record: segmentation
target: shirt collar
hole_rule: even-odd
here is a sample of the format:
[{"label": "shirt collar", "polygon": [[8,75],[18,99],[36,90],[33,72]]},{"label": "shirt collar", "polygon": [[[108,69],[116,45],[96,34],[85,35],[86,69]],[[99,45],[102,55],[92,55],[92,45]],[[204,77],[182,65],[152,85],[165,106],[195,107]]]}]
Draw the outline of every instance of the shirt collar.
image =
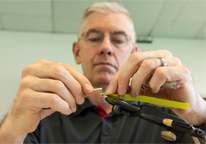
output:
[{"label": "shirt collar", "polygon": [[[85,102],[81,105],[78,105],[77,103],[77,109],[75,113],[73,113],[75,116],[80,115],[78,114],[82,114],[80,113],[87,109],[93,107],[95,107],[95,105],[90,102],[87,98],[85,98]],[[140,106],[140,102],[136,101],[131,101],[128,103],[138,106]],[[109,115],[111,114],[112,117],[114,114],[112,111]]]},{"label": "shirt collar", "polygon": [[77,103],[77,109],[75,113],[73,113],[76,117],[78,115],[86,109],[89,108],[96,106],[94,105],[86,98],[84,103],[82,105],[78,105]]}]

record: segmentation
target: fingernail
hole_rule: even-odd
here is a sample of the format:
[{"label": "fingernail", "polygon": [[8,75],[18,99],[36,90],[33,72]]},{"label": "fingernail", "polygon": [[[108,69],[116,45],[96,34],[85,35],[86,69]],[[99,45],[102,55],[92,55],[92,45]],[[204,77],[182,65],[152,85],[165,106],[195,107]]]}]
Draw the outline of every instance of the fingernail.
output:
[{"label": "fingernail", "polygon": [[118,85],[118,94],[121,94],[119,95],[123,94],[123,89],[122,85]]},{"label": "fingernail", "polygon": [[135,98],[137,96],[135,92],[133,91],[132,90],[130,94],[131,96],[131,97]]},{"label": "fingernail", "polygon": [[113,84],[109,85],[107,89],[107,93],[112,93],[113,89],[113,85],[111,85]]},{"label": "fingernail", "polygon": [[87,82],[84,86],[85,88],[88,92],[92,92],[93,90],[93,89]]},{"label": "fingernail", "polygon": [[83,104],[84,100],[85,99],[81,96],[79,96],[78,102],[79,104]]},{"label": "fingernail", "polygon": [[76,111],[76,105],[75,105],[71,108],[73,113],[74,112]]},{"label": "fingernail", "polygon": [[152,93],[156,93],[160,90],[157,90],[151,89]]},{"label": "fingernail", "polygon": [[69,107],[68,111],[68,115],[69,115],[73,112],[72,111]]}]

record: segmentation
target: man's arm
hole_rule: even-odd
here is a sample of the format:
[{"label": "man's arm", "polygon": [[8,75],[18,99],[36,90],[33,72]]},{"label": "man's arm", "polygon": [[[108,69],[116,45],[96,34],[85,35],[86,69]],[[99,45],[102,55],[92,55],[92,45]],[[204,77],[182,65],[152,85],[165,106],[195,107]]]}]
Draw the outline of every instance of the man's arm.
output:
[{"label": "man's arm", "polygon": [[0,125],[0,143],[3,144],[22,144],[26,136],[27,135],[23,134],[19,133],[19,132],[13,124],[8,121],[10,120],[6,120],[7,116],[5,114],[5,116],[1,122]]},{"label": "man's arm", "polygon": [[7,116],[7,114],[5,114],[3,118],[0,122],[0,127],[1,127]]}]

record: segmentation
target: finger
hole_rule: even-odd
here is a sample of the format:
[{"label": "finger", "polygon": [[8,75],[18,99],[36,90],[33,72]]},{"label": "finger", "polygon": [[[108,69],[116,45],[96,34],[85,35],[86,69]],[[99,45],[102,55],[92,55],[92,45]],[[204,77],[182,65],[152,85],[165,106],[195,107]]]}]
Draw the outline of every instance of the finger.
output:
[{"label": "finger", "polygon": [[[70,92],[62,82],[58,80],[48,79],[41,79],[32,77],[28,77],[29,81],[33,81],[32,82],[32,83],[30,82],[30,84],[28,86],[35,91],[40,92],[47,92],[54,93],[61,97],[64,100],[69,103],[71,109],[74,113],[76,110],[76,105],[75,103],[81,104],[84,102],[80,101],[76,102],[75,98],[73,96]],[[21,80],[24,81],[24,80],[25,79]]]},{"label": "finger", "polygon": [[84,96],[81,85],[80,84],[69,72],[65,72],[67,75],[65,79],[63,81],[63,78],[60,78],[60,82],[61,80],[67,88],[71,93],[76,100],[76,101],[78,104],[82,104],[84,101]]},{"label": "finger", "polygon": [[117,92],[118,84],[118,78],[116,74],[112,79],[107,89],[107,93],[113,94]]},{"label": "finger", "polygon": [[28,90],[24,90],[22,93],[21,100],[22,104],[24,104],[31,109],[35,110],[33,111],[38,111],[42,109],[43,108],[47,108],[49,107],[54,110],[57,111],[61,112],[63,114],[68,115],[72,113],[72,112],[68,103],[59,97],[58,95],[51,93],[37,92],[30,89]]},{"label": "finger", "polygon": [[152,51],[140,52],[132,53],[125,64],[120,70],[118,73],[118,94],[122,95],[126,93],[128,84],[129,84],[130,78],[134,77],[133,76],[139,68],[141,63],[146,59],[148,59],[160,57],[172,57],[172,55],[169,51],[163,50],[160,50],[156,51]]},{"label": "finger", "polygon": [[[116,88],[118,89],[116,90],[112,90],[114,91],[118,91],[116,92],[120,95],[124,95],[125,94],[127,90],[127,86],[129,85],[130,78],[132,78],[135,73],[139,68],[139,63],[140,65],[141,61],[139,58],[137,61],[138,53],[135,53],[131,54],[127,61],[119,71],[116,75],[115,78],[116,78],[115,82],[113,81],[109,83],[111,84]],[[110,88],[110,85],[109,86]]]},{"label": "finger", "polygon": [[[131,95],[132,97],[136,97],[139,93],[141,89],[141,87],[144,83],[146,85],[148,83],[156,68],[161,67],[162,65],[161,61],[157,58],[153,58],[155,59],[147,59],[142,62],[139,69],[136,73],[131,82]],[[166,61],[168,67],[169,66],[181,65],[181,61],[180,63],[179,59],[172,57],[167,57],[163,59]]]},{"label": "finger", "polygon": [[[63,66],[65,70],[66,69],[67,72],[71,73],[72,76],[79,82],[83,89],[83,93],[87,94],[92,92],[93,90],[93,88],[91,84],[88,79],[74,68],[70,65],[62,63],[55,62],[51,62],[44,60],[37,60],[35,63],[35,65],[38,65],[42,67],[42,66],[47,69],[49,69],[51,66],[55,68],[51,68],[57,73],[57,77],[59,74],[61,78],[62,67],[61,69],[61,66]],[[52,75],[51,78],[53,75],[52,73]]]},{"label": "finger", "polygon": [[49,63],[51,62],[43,59],[39,59],[35,61],[34,64],[37,65],[41,65],[43,63]]},{"label": "finger", "polygon": [[160,89],[160,88],[166,81],[173,82],[178,82],[180,84],[180,88],[187,81],[191,80],[190,73],[188,69],[184,67],[180,66],[176,66],[172,67],[160,67],[155,70],[154,74],[151,79],[149,83],[151,89],[153,93],[157,93]]},{"label": "finger", "polygon": [[[75,98],[77,103],[80,104],[82,104],[84,101],[84,95],[80,83],[83,83],[84,79],[86,79],[85,77],[79,80],[81,81],[79,82],[72,76],[68,70],[70,68],[70,71],[75,71],[73,70],[75,69],[68,65],[67,66],[67,70],[64,66],[67,64],[64,64],[58,63],[41,61],[38,63],[37,61],[37,64],[32,67],[30,67],[30,73],[34,75],[35,76],[42,78],[51,78],[53,79],[62,81],[64,84],[69,90]],[[42,64],[39,64],[40,62]],[[82,74],[79,75],[82,76]],[[93,91],[93,88],[92,89]]]},{"label": "finger", "polygon": [[92,92],[93,91],[93,87],[92,85],[86,77],[79,72],[74,68],[69,65],[65,64],[62,65],[68,70],[66,71],[69,71],[74,78],[79,82],[83,90],[83,91],[84,94],[88,94]]}]

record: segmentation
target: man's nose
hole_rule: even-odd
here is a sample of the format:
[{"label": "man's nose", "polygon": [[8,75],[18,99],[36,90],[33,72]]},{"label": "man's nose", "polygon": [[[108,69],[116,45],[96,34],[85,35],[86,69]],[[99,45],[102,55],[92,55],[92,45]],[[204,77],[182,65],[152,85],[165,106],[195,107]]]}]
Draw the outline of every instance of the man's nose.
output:
[{"label": "man's nose", "polygon": [[99,49],[99,52],[102,56],[102,54],[107,55],[112,55],[113,54],[113,50],[111,41],[110,40],[110,36],[106,35],[103,37],[103,39]]}]

